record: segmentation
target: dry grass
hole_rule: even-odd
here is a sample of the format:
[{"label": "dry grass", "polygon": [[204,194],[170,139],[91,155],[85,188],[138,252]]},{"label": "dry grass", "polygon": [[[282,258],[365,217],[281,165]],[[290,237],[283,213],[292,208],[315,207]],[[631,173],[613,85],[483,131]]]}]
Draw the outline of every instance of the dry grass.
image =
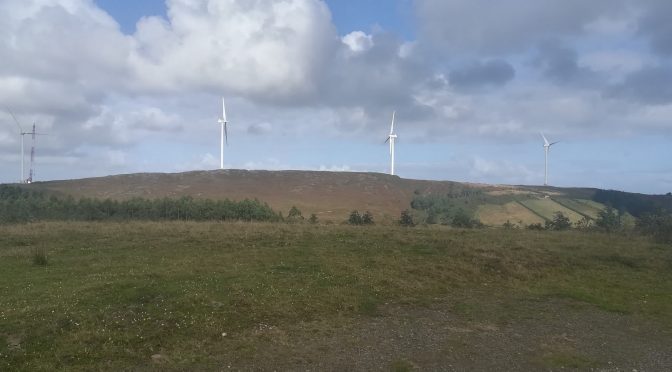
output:
[{"label": "dry grass", "polygon": [[501,226],[508,221],[515,225],[522,226],[526,226],[530,224],[539,223],[543,224],[544,220],[516,202],[510,202],[502,205],[490,204],[485,204],[478,207],[476,213],[476,217],[481,220],[484,224],[491,226]]},{"label": "dry grass", "polygon": [[562,212],[565,216],[569,218],[572,223],[579,221],[583,216],[570,209],[569,209],[549,198],[541,198],[539,199],[529,199],[519,201],[524,205],[538,214],[549,220],[552,220],[556,212]]}]

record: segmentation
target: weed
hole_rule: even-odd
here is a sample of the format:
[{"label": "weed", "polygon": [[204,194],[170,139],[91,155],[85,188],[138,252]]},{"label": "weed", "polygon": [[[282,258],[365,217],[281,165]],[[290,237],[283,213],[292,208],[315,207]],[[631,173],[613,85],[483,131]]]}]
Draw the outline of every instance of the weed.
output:
[{"label": "weed", "polygon": [[391,372],[409,372],[414,370],[413,365],[409,362],[405,360],[401,359],[399,359],[392,362],[390,368]]},{"label": "weed", "polygon": [[39,266],[46,266],[48,263],[48,259],[46,251],[46,249],[42,247],[39,247],[34,249],[32,255],[32,261],[34,265]]},{"label": "weed", "polygon": [[544,367],[553,369],[558,368],[565,369],[565,368],[586,370],[600,367],[601,363],[588,357],[572,351],[560,351],[548,353],[541,358],[541,363]]}]

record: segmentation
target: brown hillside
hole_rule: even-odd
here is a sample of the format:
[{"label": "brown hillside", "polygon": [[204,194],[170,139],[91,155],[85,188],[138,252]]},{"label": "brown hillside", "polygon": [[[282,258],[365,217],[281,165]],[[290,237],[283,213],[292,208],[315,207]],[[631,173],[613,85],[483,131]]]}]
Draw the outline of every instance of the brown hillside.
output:
[{"label": "brown hillside", "polygon": [[414,193],[445,192],[456,186],[482,188],[487,186],[468,185],[447,181],[432,181],[410,180],[379,173],[293,171],[272,171],[218,170],[214,171],[200,171],[172,174],[157,173],[120,175],[85,179],[43,182],[32,184],[31,188],[77,197],[108,198],[120,200],[136,197],[151,198],[190,196],[200,198],[241,200],[247,198],[255,198],[268,203],[273,208],[287,213],[291,206],[297,206],[305,216],[314,213],[324,220],[342,221],[352,210],[371,211],[378,220],[397,218],[401,210],[409,208]]}]

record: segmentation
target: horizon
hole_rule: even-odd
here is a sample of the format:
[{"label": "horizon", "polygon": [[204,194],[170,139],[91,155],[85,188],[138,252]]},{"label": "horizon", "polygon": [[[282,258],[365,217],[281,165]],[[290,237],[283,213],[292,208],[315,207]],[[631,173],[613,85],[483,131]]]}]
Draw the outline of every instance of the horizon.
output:
[{"label": "horizon", "polygon": [[[543,186],[544,173],[543,132],[554,145],[549,154],[549,187],[583,187],[662,195],[672,191],[672,30],[668,25],[672,4],[661,1],[598,0],[593,2],[548,0],[541,2],[518,0],[494,5],[485,0],[409,0],[379,1],[264,0],[243,7],[241,0],[192,2],[151,0],[131,4],[110,0],[7,0],[0,7],[9,20],[1,25],[0,108],[0,183],[18,183],[20,176],[20,139],[10,109],[26,129],[35,121],[38,132],[48,134],[37,139],[34,182],[141,173],[176,173],[218,169],[221,98],[226,97],[229,145],[224,150],[225,168],[245,170],[335,171],[389,173],[389,148],[384,143],[392,113],[396,109],[396,175],[401,178],[517,186]],[[31,140],[26,138],[26,175]]]},{"label": "horizon", "polygon": [[[302,169],[279,169],[275,170],[261,169],[254,169],[230,168],[226,169],[219,169],[203,170],[197,169],[178,172],[148,172],[111,174],[99,176],[80,178],[69,178],[35,181],[32,183],[66,182],[92,179],[144,175],[177,175],[191,173],[216,172],[275,172],[279,173],[288,172],[306,172],[321,173],[344,174],[357,174],[380,175],[390,177],[396,177],[404,180],[415,181],[442,182],[448,182],[489,187],[537,188],[560,189],[595,189],[599,190],[623,192],[633,194],[639,194],[657,196],[664,196],[670,194],[670,192],[657,194],[643,193],[639,193],[635,191],[616,189],[602,189],[593,187],[577,185],[564,187],[560,186],[537,184],[497,184],[474,182],[466,180],[440,179],[432,179],[412,178],[388,174],[390,173],[371,171],[345,171]],[[0,185],[18,185],[21,183],[15,182],[0,182]]]}]

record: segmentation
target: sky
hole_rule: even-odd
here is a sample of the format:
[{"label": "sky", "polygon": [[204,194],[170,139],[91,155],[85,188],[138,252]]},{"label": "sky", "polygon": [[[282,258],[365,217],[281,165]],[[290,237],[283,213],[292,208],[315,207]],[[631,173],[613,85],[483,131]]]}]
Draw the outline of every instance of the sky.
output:
[{"label": "sky", "polygon": [[[554,144],[549,153],[549,185],[568,187],[593,187],[656,194],[672,192],[672,2],[665,0],[391,0],[150,0],[129,2],[113,0],[0,0],[0,99],[0,183],[20,180],[20,136],[12,112],[27,133],[34,122],[41,135],[36,138],[34,181],[40,181],[143,172],[173,172],[218,169],[221,98],[226,97],[230,144],[224,150],[225,168],[245,169],[389,172],[389,150],[385,142],[392,114],[396,109],[396,172],[400,177],[499,184],[541,185],[544,180],[543,132]],[[25,135],[27,161],[31,139]]]}]

